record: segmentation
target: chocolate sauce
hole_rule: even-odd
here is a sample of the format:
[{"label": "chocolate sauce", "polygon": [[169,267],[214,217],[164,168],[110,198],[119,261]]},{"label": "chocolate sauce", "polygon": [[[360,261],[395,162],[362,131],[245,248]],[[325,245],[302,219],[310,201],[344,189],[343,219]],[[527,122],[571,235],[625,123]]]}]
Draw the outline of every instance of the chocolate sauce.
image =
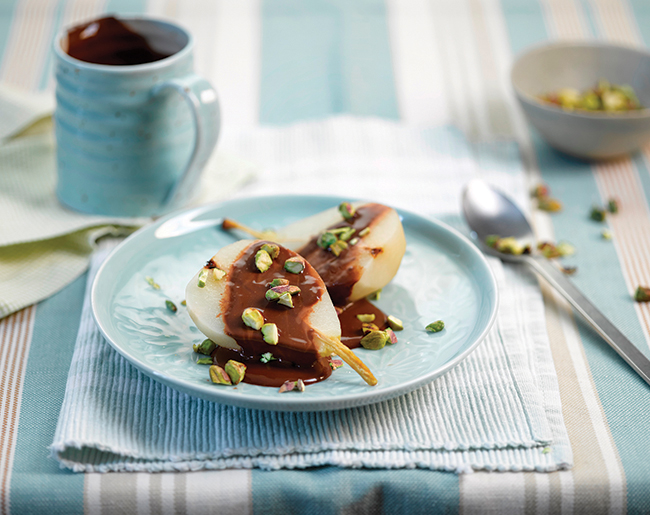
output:
[{"label": "chocolate sauce", "polygon": [[172,54],[164,54],[154,50],[146,37],[134,31],[121,21],[113,17],[105,17],[71,29],[67,35],[67,53],[72,57],[89,63],[120,66],[141,64],[154,62],[165,58]]},{"label": "chocolate sauce", "polygon": [[362,330],[362,322],[358,320],[357,315],[362,314],[374,314],[376,319],[372,322],[381,330],[385,330],[388,326],[387,315],[375,305],[364,298],[356,301],[345,307],[343,311],[339,315],[339,319],[342,333],[341,340],[344,344],[350,348],[356,348],[360,346],[360,341],[364,334]]},{"label": "chocolate sauce", "polygon": [[[241,351],[218,348],[212,355],[222,367],[230,358],[242,362],[247,366],[244,382],[268,386],[280,386],[287,380],[303,379],[306,383],[324,380],[332,374],[327,358],[321,357],[308,320],[315,306],[325,293],[325,288],[318,275],[309,263],[305,263],[305,270],[299,274],[288,273],[283,269],[284,262],[295,253],[281,247],[279,256],[275,258],[269,270],[261,274],[255,265],[255,255],[264,242],[258,242],[246,248],[233,265],[229,274],[227,289],[222,299],[221,311],[224,315],[225,333],[235,339],[242,349]],[[273,323],[277,325],[281,344],[275,346],[264,342],[260,331],[249,328],[242,322],[241,313],[250,306],[261,311],[267,323]],[[288,279],[292,285],[298,286],[301,291],[292,297],[294,307],[290,308],[273,301],[267,301],[265,296],[269,283],[276,278]],[[266,364],[260,361],[261,355],[270,351],[275,359]]]},{"label": "chocolate sauce", "polygon": [[[298,251],[318,272],[327,288],[333,303],[337,306],[346,306],[354,285],[360,280],[363,269],[359,264],[366,254],[375,257],[382,252],[381,248],[368,248],[363,245],[351,245],[337,257],[331,251],[323,249],[317,245],[318,236],[315,236],[308,244]],[[344,227],[353,227],[357,233],[368,227],[390,211],[387,206],[372,203],[364,205],[358,208],[352,219],[343,221],[328,228],[328,230]]]}]

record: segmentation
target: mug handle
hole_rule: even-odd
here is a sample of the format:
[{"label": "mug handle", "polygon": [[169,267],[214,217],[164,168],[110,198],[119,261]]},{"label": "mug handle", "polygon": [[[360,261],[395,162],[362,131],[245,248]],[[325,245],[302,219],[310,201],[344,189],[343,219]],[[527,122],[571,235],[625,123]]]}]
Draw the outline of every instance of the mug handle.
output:
[{"label": "mug handle", "polygon": [[184,172],[172,187],[163,201],[163,205],[168,206],[174,205],[179,206],[188,201],[193,189],[194,183],[199,180],[202,171],[216,145],[220,131],[221,113],[216,91],[207,80],[196,74],[190,74],[183,77],[169,80],[156,85],[152,90],[152,95],[157,95],[166,90],[173,90],[179,93],[189,105],[195,128],[195,143],[191,156]]}]

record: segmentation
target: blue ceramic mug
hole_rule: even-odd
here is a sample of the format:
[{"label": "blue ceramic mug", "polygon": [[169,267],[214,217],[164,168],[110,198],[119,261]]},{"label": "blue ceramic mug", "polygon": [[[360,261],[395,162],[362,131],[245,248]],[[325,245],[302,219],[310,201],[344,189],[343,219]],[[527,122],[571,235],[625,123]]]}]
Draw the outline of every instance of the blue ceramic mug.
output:
[{"label": "blue ceramic mug", "polygon": [[57,110],[54,117],[57,144],[58,198],[66,206],[85,213],[118,216],[155,216],[186,204],[196,192],[202,170],[216,145],[220,126],[220,112],[216,92],[209,82],[193,72],[193,38],[187,31],[172,23],[145,17],[116,18],[106,17],[63,32],[54,41]]}]

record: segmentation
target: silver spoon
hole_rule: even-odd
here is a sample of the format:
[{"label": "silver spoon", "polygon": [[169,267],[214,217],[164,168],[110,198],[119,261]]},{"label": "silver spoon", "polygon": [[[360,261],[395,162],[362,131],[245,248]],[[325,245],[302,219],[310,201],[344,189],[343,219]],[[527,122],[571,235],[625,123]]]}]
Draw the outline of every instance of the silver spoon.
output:
[{"label": "silver spoon", "polygon": [[579,291],[570,280],[545,257],[533,254],[514,255],[502,253],[484,243],[489,235],[511,236],[524,243],[531,243],[531,248],[535,248],[533,231],[527,219],[518,207],[508,198],[481,180],[473,180],[465,186],[462,197],[462,207],[465,218],[474,236],[482,250],[505,261],[523,263],[529,266],[551,284],[593,327],[605,340],[646,382],[650,385],[650,360],[629,340]]}]

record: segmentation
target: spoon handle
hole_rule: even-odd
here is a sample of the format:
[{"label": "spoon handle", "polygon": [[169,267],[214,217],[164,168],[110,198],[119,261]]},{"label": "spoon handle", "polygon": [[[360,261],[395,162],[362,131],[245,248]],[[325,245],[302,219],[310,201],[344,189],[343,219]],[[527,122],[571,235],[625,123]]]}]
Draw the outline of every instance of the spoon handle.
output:
[{"label": "spoon handle", "polygon": [[552,285],[593,327],[618,354],[650,385],[650,360],[628,339],[579,291],[570,280],[547,259],[542,257],[531,256],[526,259],[526,263],[530,266]]}]

